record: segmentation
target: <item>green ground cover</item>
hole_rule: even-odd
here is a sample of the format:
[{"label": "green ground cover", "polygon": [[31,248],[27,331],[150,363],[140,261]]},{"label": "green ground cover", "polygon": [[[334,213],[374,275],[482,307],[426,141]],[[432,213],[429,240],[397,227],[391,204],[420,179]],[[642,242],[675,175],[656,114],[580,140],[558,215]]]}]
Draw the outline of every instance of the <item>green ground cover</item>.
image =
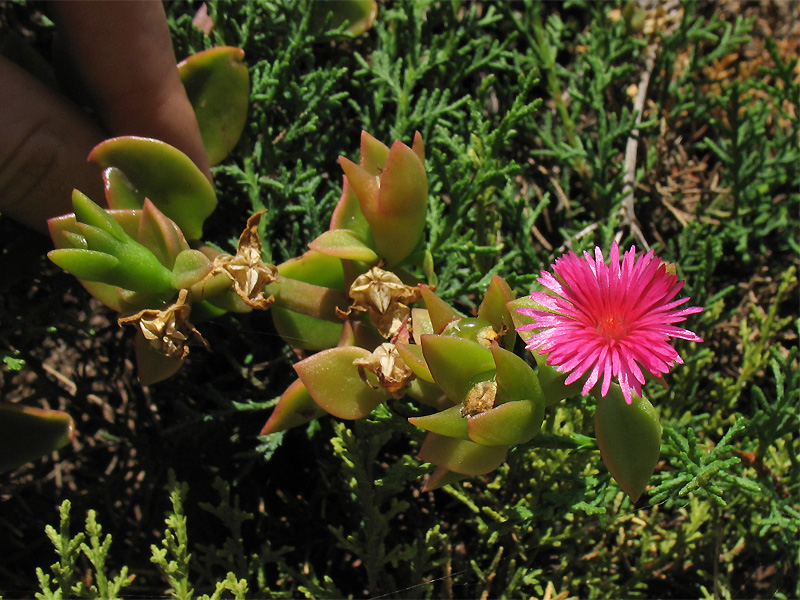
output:
[{"label": "green ground cover", "polygon": [[[202,330],[214,352],[195,351],[178,376],[145,390],[136,384],[129,336],[80,286],[42,259],[47,243],[28,240],[0,219],[7,256],[28,254],[36,270],[8,270],[0,301],[1,392],[4,398],[65,409],[78,420],[76,442],[52,458],[0,477],[0,536],[6,547],[0,566],[0,592],[5,597],[131,597],[220,595],[242,597],[643,598],[790,598],[800,596],[800,519],[797,273],[800,194],[798,12],[795,4],[666,3],[652,9],[612,3],[381,3],[374,28],[355,39],[313,24],[307,3],[264,1],[207,3],[216,27],[208,37],[192,26],[196,3],[174,1],[168,8],[178,59],[214,45],[243,47],[251,77],[251,107],[243,139],[214,175],[221,206],[205,237],[230,251],[249,213],[263,208],[264,259],[277,264],[299,253],[326,228],[341,190],[340,154],[356,161],[360,132],[410,144],[417,130],[425,140],[430,198],[428,237],[442,297],[467,312],[475,308],[493,274],[502,275],[519,295],[563,252],[637,244],[674,263],[692,303],[705,308],[688,323],[706,342],[676,344],[686,363],[668,376],[669,389],[648,383],[647,391],[664,424],[661,459],[645,495],[634,505],[611,479],[592,444],[577,449],[536,440],[511,452],[505,465],[491,474],[431,492],[421,492],[421,478],[430,468],[414,458],[423,434],[405,421],[414,407],[400,400],[381,407],[367,419],[351,423],[328,418],[259,440],[258,433],[292,374],[293,355],[276,334],[268,315],[228,316]],[[548,412],[544,433],[592,435],[593,400],[575,396]],[[53,32],[30,5],[3,5],[4,23],[18,23],[44,48]]]}]

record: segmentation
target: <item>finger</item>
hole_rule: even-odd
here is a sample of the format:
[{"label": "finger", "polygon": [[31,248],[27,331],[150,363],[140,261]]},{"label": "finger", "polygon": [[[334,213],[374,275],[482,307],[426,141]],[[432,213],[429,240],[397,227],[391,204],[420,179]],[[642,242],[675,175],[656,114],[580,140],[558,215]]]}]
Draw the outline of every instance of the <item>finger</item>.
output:
[{"label": "finger", "polygon": [[93,98],[104,123],[113,135],[135,135],[160,139],[182,150],[210,177],[210,171],[195,115],[179,76],[164,9],[160,1],[118,1],[108,2],[60,0],[55,3],[57,21],[67,48]]},{"label": "finger", "polygon": [[46,219],[72,212],[70,199],[72,190],[78,188],[100,204],[104,203],[104,197],[101,170],[86,160],[89,151],[104,138],[101,131],[68,102],[57,95],[41,82],[13,63],[0,57],[0,122],[0,212],[41,232],[47,232]]}]

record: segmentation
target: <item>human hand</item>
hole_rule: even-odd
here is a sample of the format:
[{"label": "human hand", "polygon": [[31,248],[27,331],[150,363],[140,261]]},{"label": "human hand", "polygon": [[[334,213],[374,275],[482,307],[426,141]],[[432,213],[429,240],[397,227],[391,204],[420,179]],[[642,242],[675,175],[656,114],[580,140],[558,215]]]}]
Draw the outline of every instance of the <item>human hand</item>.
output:
[{"label": "human hand", "polygon": [[210,177],[210,171],[195,116],[179,77],[164,10],[160,1],[126,1],[104,2],[59,0],[54,2],[55,18],[70,60],[88,91],[101,122],[95,123],[70,102],[13,63],[0,57],[0,105],[3,109],[0,113],[0,213],[42,232],[46,231],[48,218],[71,212],[71,192],[75,187],[102,204],[104,195],[100,169],[86,160],[90,150],[105,138],[122,135],[133,135],[157,138],[182,150]]}]

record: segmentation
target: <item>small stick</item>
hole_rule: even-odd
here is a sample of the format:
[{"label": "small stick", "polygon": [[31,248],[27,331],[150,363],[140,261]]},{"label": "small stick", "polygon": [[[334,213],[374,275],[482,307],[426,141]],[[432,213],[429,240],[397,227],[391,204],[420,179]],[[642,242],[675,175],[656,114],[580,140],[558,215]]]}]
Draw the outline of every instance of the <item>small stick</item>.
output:
[{"label": "small stick", "polygon": [[[650,246],[645,239],[639,223],[635,215],[634,204],[634,188],[639,129],[636,127],[627,141],[625,156],[625,170],[623,178],[624,188],[627,192],[621,204],[621,210],[624,224],[630,226],[632,234],[645,250],[649,250]],[[637,114],[635,121],[637,127],[641,122],[649,83],[655,62],[657,44],[652,44],[648,47],[645,62],[645,67],[637,90],[637,94],[634,103],[634,110]]]}]

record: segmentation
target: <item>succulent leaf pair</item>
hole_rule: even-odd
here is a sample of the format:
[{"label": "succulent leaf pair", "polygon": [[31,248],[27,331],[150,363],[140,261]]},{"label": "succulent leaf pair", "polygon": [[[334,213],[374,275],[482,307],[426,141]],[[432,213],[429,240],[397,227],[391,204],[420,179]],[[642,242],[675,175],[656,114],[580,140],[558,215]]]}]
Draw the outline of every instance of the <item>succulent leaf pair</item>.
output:
[{"label": "succulent leaf pair", "polygon": [[[310,243],[308,252],[277,266],[279,281],[267,286],[266,292],[276,297],[272,315],[277,330],[291,346],[306,350],[319,350],[339,345],[344,331],[340,313],[346,312],[350,303],[348,292],[357,278],[379,264],[392,267],[399,279],[409,283],[419,281],[409,273],[415,270],[432,277],[429,254],[422,248],[428,198],[427,177],[424,166],[424,148],[421,136],[417,132],[412,148],[397,140],[391,148],[362,131],[360,164],[356,164],[343,157],[339,159],[344,171],[343,190],[332,216],[329,229]],[[357,324],[355,334],[360,335],[363,328]]]}]

